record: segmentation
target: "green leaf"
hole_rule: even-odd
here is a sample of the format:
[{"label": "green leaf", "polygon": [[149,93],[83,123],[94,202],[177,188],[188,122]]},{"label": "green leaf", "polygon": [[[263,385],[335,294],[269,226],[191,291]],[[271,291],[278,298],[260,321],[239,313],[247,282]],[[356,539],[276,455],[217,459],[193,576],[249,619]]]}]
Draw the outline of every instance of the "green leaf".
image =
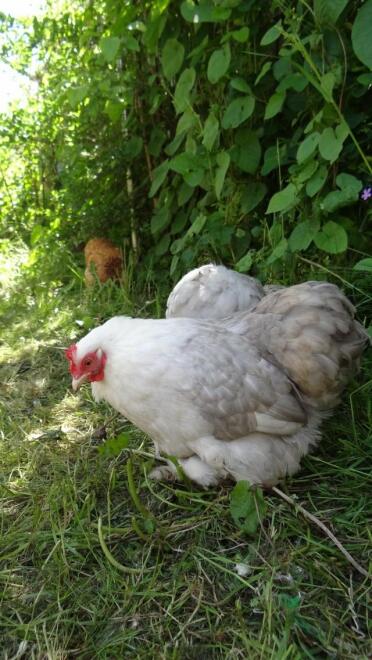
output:
[{"label": "green leaf", "polygon": [[244,189],[241,198],[240,204],[242,213],[247,214],[251,211],[258,206],[258,205],[262,200],[267,192],[267,188],[266,185],[260,182],[250,181]]},{"label": "green leaf", "polygon": [[366,271],[372,273],[372,258],[368,257],[361,260],[354,265],[353,269],[357,271]]},{"label": "green leaf", "polygon": [[281,27],[282,23],[281,20],[280,20],[265,33],[261,39],[260,44],[261,46],[265,46],[270,44],[277,40],[280,37],[281,33]]},{"label": "green leaf", "polygon": [[255,87],[271,68],[272,64],[272,62],[266,62],[263,66],[254,83]]},{"label": "green leaf", "polygon": [[150,135],[150,141],[148,146],[149,152],[152,156],[158,157],[161,151],[161,149],[166,139],[167,135],[161,127],[156,125],[153,128]]},{"label": "green leaf", "polygon": [[194,85],[196,77],[196,73],[194,68],[186,68],[182,73],[178,80],[175,91],[174,98],[174,103],[177,114],[184,111],[190,104],[189,96],[192,89]]},{"label": "green leaf", "polygon": [[247,94],[247,96],[236,98],[228,105],[222,119],[222,126],[224,129],[235,128],[242,123],[252,115],[255,105],[255,98]]},{"label": "green leaf", "polygon": [[309,197],[313,197],[320,191],[327,179],[328,175],[328,171],[327,167],[323,163],[318,169],[312,177],[307,181],[306,188],[306,192]]},{"label": "green leaf", "polygon": [[123,104],[121,103],[110,100],[107,100],[104,107],[104,111],[108,116],[113,123],[117,123],[121,118],[123,114]]},{"label": "green leaf", "polygon": [[160,233],[169,224],[171,219],[171,215],[169,209],[165,206],[157,208],[151,219],[151,231],[153,234]]},{"label": "green leaf", "polygon": [[286,97],[286,91],[280,92],[276,92],[270,97],[265,109],[264,120],[270,119],[276,115],[281,111],[284,101]]},{"label": "green leaf", "polygon": [[321,203],[321,209],[328,213],[333,212],[339,208],[349,205],[354,202],[357,202],[359,198],[359,193],[362,188],[362,182],[352,175],[345,173],[340,173],[336,178],[336,184],[339,186],[340,190],[336,190],[328,193]]},{"label": "green leaf", "polygon": [[194,191],[193,187],[189,186],[185,181],[183,181],[177,193],[177,201],[179,206],[181,206],[185,204],[190,199],[194,192]]},{"label": "green leaf", "polygon": [[137,52],[141,51],[140,50],[140,46],[137,40],[132,34],[128,33],[127,32],[123,38],[123,44],[126,49],[130,51]]},{"label": "green leaf", "polygon": [[203,228],[206,222],[207,218],[207,216],[203,214],[199,214],[194,221],[191,226],[188,230],[186,235],[189,236],[193,236],[199,234]]},{"label": "green leaf", "polygon": [[197,117],[196,113],[189,106],[181,116],[178,121],[176,129],[176,135],[187,132],[197,124]]},{"label": "green leaf", "polygon": [[293,89],[298,92],[302,92],[307,86],[309,81],[306,77],[299,73],[290,73],[282,78],[277,88],[277,91],[285,91],[288,89]]},{"label": "green leaf", "polygon": [[170,243],[171,239],[169,234],[166,234],[156,243],[155,248],[155,254],[160,257],[164,255],[168,250]]},{"label": "green leaf", "polygon": [[251,89],[249,85],[243,78],[237,77],[238,78],[233,78],[230,82],[231,87],[236,90],[246,94],[252,94]]},{"label": "green leaf", "polygon": [[241,128],[236,132],[234,145],[230,151],[232,161],[243,171],[247,173],[254,174],[257,170],[260,160],[262,152],[259,140],[255,132],[247,128]]},{"label": "green leaf", "polygon": [[154,196],[164,181],[167,175],[169,168],[169,162],[170,161],[166,160],[153,171],[153,178],[149,194],[150,198]]},{"label": "green leaf", "polygon": [[266,213],[270,213],[279,212],[290,209],[296,202],[297,200],[296,194],[296,190],[295,186],[290,182],[285,188],[278,192],[274,194],[270,200]]},{"label": "green leaf", "polygon": [[221,7],[215,6],[212,0],[205,0],[197,4],[194,0],[185,0],[181,5],[181,14],[185,20],[196,25],[200,23],[209,22],[213,23],[227,20],[231,14],[231,9],[227,7]]},{"label": "green leaf", "polygon": [[335,254],[343,252],[347,249],[348,241],[347,235],[345,229],[340,225],[332,221],[329,221],[323,226],[321,231],[314,236],[314,242],[319,249],[331,254]]},{"label": "green leaf", "polygon": [[203,130],[203,136],[202,143],[205,148],[209,151],[211,151],[217,138],[219,134],[219,124],[218,120],[212,110],[208,116],[205,122]]},{"label": "green leaf", "polygon": [[313,132],[307,136],[299,146],[297,152],[297,161],[299,164],[303,162],[313,154],[317,147],[319,142],[320,136],[319,132]]},{"label": "green leaf", "polygon": [[248,27],[242,27],[241,29],[233,31],[231,33],[232,38],[239,43],[244,43],[248,40],[249,36],[249,32],[250,32]]},{"label": "green leaf", "polygon": [[267,265],[270,265],[283,257],[287,250],[288,244],[287,240],[284,237],[276,246],[271,254],[266,261]]},{"label": "green leaf", "polygon": [[105,441],[102,445],[98,447],[98,451],[101,455],[106,456],[118,456],[122,450],[128,447],[130,440],[130,435],[124,432],[113,438],[109,439]]},{"label": "green leaf", "polygon": [[180,255],[174,254],[171,261],[170,271],[170,275],[173,276],[177,268],[179,261],[180,257],[178,256]]},{"label": "green leaf", "polygon": [[287,147],[286,143],[281,145],[277,145],[271,146],[265,151],[264,158],[264,162],[261,171],[261,175],[265,176],[275,169],[287,163],[288,162],[287,151]]},{"label": "green leaf", "polygon": [[331,102],[333,97],[333,89],[336,82],[336,78],[332,72],[329,72],[322,76],[321,81],[321,87],[324,93],[325,97],[328,102]]},{"label": "green leaf", "polygon": [[190,186],[194,187],[200,184],[204,176],[204,161],[198,156],[189,152],[182,152],[169,161],[169,167],[176,172],[182,175],[184,179]]},{"label": "green leaf", "polygon": [[303,183],[310,179],[317,170],[319,165],[318,161],[314,160],[310,160],[301,167],[296,171],[296,179],[299,183]]},{"label": "green leaf", "polygon": [[184,55],[185,51],[184,47],[176,38],[171,38],[166,41],[162,51],[161,58],[161,63],[164,75],[169,81],[177,74],[181,67],[184,59]]},{"label": "green leaf", "polygon": [[337,137],[335,132],[332,127],[328,127],[323,130],[320,136],[319,143],[319,151],[322,157],[332,163],[337,159],[342,150],[343,140]]},{"label": "green leaf", "polygon": [[207,70],[207,77],[209,81],[213,84],[217,83],[227,72],[230,64],[231,56],[230,48],[228,44],[225,44],[222,49],[218,49],[213,52],[209,60]]},{"label": "green leaf", "polygon": [[295,252],[307,249],[313,240],[315,235],[319,230],[319,221],[306,220],[306,221],[299,223],[293,230],[289,238],[288,244],[291,251]]},{"label": "green leaf", "polygon": [[99,46],[104,57],[107,62],[110,63],[117,57],[120,46],[120,41],[119,37],[114,36],[112,37],[101,37],[99,42]]},{"label": "green leaf", "polygon": [[230,512],[233,519],[238,528],[244,532],[251,535],[256,532],[266,512],[266,506],[263,495],[262,490],[258,488],[252,489],[248,481],[239,481],[232,490],[230,496]]},{"label": "green leaf", "polygon": [[362,189],[363,185],[361,181],[354,176],[347,173],[342,172],[337,175],[336,179],[336,183],[340,189],[345,190],[349,190],[357,195]]},{"label": "green leaf", "polygon": [[337,21],[340,15],[348,3],[348,0],[314,0],[314,9],[315,17],[319,24],[333,26]]},{"label": "green leaf", "polygon": [[247,254],[242,257],[235,265],[235,269],[239,272],[246,272],[250,270],[253,261],[251,252],[247,252]]},{"label": "green leaf", "polygon": [[88,93],[89,86],[85,84],[86,85],[82,85],[70,88],[67,91],[67,97],[70,104],[74,110],[86,97]]},{"label": "green leaf", "polygon": [[227,152],[223,151],[218,153],[216,158],[218,166],[215,175],[215,191],[217,199],[219,199],[221,194],[226,174],[229,167],[230,161],[230,156]]}]

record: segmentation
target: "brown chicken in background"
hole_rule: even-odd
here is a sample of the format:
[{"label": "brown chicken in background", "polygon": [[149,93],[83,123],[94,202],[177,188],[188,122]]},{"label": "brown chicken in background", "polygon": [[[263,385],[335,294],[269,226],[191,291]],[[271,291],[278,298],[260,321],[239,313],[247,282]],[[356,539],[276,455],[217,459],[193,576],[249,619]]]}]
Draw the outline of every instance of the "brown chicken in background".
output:
[{"label": "brown chicken in background", "polygon": [[117,279],[121,276],[123,268],[123,259],[121,250],[109,240],[104,238],[93,238],[88,241],[84,249],[86,267],[84,275],[86,286],[93,286],[97,279],[101,282],[105,282],[109,279]]}]

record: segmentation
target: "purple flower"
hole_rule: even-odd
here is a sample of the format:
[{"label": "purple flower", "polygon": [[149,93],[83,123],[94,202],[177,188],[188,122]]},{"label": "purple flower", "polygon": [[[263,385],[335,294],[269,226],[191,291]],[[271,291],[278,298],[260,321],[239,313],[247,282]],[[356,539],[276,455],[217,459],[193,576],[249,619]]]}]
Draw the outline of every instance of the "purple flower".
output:
[{"label": "purple flower", "polygon": [[361,199],[365,201],[366,201],[372,197],[372,187],[366,187],[362,190],[361,195]]}]

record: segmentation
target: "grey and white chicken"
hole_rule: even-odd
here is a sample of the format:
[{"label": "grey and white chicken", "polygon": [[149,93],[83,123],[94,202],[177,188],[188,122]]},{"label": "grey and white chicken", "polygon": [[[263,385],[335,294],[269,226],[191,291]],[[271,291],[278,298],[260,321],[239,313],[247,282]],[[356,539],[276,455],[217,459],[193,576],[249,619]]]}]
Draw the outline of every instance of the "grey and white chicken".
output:
[{"label": "grey and white chicken", "polygon": [[[217,322],[188,318],[172,318],[157,320],[116,317],[91,332],[66,352],[75,390],[85,381],[91,381],[95,400],[105,400],[153,439],[157,453],[176,456],[189,479],[205,487],[216,484],[226,477],[248,480],[252,484],[273,485],[286,476],[298,471],[301,458],[320,441],[320,422],[337,403],[342,389],[358,368],[362,352],[369,338],[354,318],[354,307],[334,284],[311,282],[272,293],[264,297],[256,304],[254,312],[239,313]],[[176,470],[172,461],[152,471],[153,478],[176,478]]]},{"label": "grey and white chicken", "polygon": [[206,264],[187,273],[176,285],[170,294],[167,301],[166,318],[175,317],[201,318],[206,319],[222,318],[238,312],[251,310],[265,296],[265,289],[257,279],[237,272],[220,265]]}]

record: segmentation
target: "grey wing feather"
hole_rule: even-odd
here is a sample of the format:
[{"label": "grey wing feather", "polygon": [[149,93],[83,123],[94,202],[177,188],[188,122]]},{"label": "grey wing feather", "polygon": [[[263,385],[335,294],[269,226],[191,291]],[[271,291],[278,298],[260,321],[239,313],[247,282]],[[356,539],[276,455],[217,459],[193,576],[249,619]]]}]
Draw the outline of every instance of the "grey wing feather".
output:
[{"label": "grey wing feather", "polygon": [[260,282],[253,278],[228,269],[223,266],[218,266],[211,264],[207,264],[188,273],[179,281],[169,296],[167,303],[166,317],[190,317],[204,319],[221,318],[239,311],[252,309],[264,295],[264,290]]},{"label": "grey wing feather", "polygon": [[210,325],[207,336],[200,330],[194,338],[193,343],[191,372],[193,376],[193,386],[189,394],[204,416],[213,423],[215,437],[225,440],[231,440],[247,436],[253,432],[269,433],[275,436],[291,435],[299,430],[307,421],[307,416],[289,378],[278,368],[263,358],[244,338],[225,331],[217,330]]}]

